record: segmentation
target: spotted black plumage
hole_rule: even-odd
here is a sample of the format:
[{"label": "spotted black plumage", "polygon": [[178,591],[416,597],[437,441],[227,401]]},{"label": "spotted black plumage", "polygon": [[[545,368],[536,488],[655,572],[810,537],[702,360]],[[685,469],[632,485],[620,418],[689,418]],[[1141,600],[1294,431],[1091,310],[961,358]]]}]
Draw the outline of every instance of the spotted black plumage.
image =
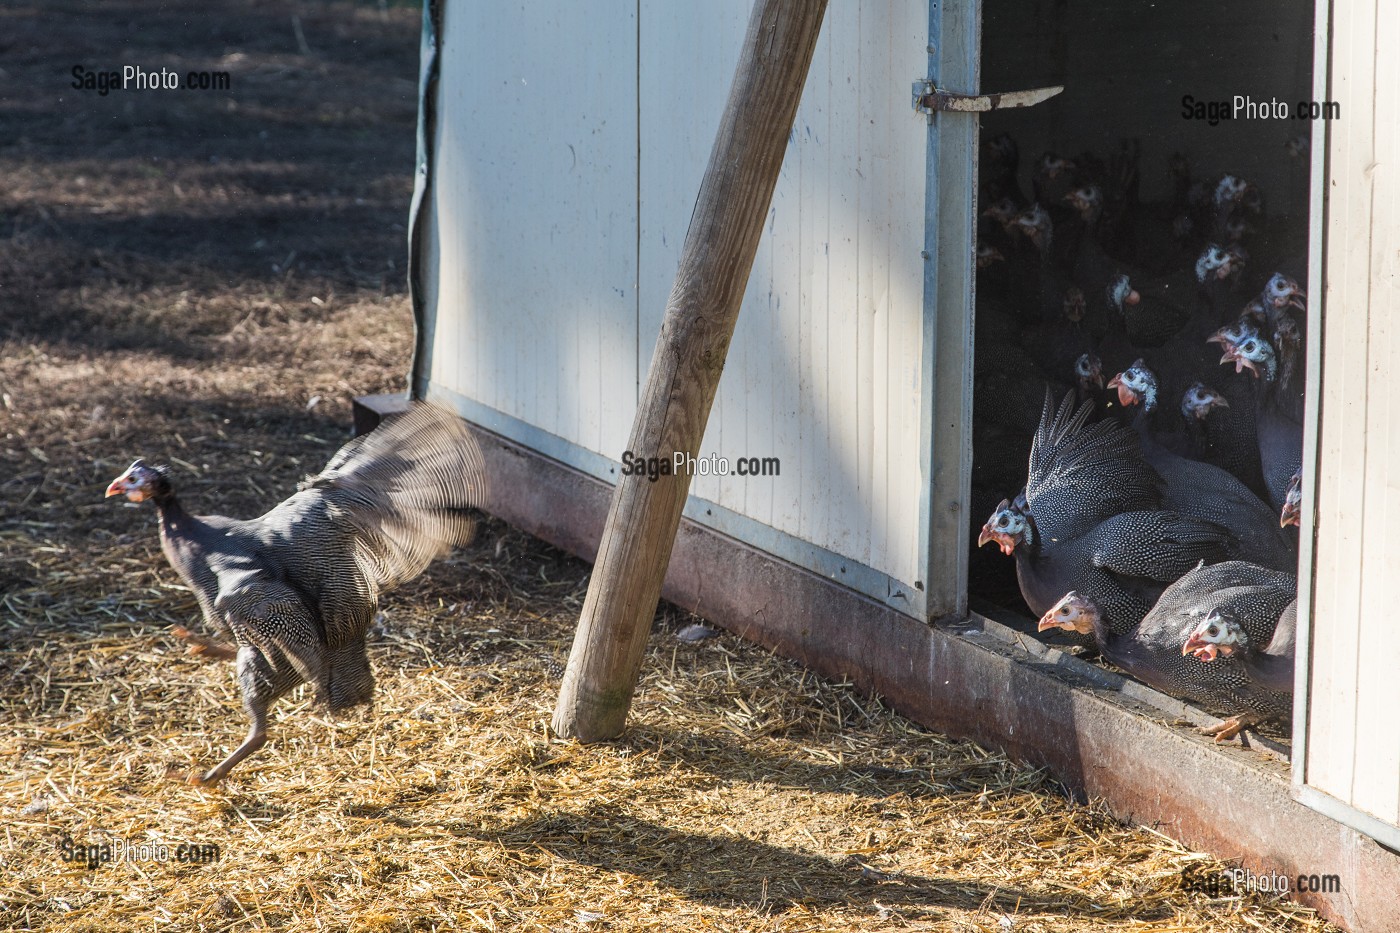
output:
[{"label": "spotted black plumage", "polygon": [[213,784],[264,743],[269,704],[302,682],[314,683],[320,700],[336,711],[371,702],[374,682],[363,641],[375,615],[380,595],[420,574],[434,558],[471,539],[485,492],[483,463],[476,442],[460,419],[431,405],[421,404],[341,448],[319,474],[307,478],[293,495],[259,518],[244,521],[217,516],[192,517],[180,505],[166,472],[139,460],[108,487],[108,495],[124,493],[135,501],[152,500],[158,509],[162,546],[168,560],[195,593],[207,623],[235,642],[238,678],[252,726],[246,742],[198,781]]},{"label": "spotted black plumage", "polygon": [[1142,457],[1135,433],[1110,421],[1086,424],[1092,403],[1075,410],[1072,394],[1054,412],[1047,396],[1032,449],[1025,505],[1004,503],[984,526],[981,542],[995,541],[1015,557],[1021,594],[1034,613],[1043,614],[1069,590],[1082,589],[1102,601],[1110,630],[1127,632],[1136,626],[1166,586],[1203,560],[1223,560],[1232,538],[1222,526],[1160,508],[1160,479]]},{"label": "spotted black plumage", "polygon": [[1091,594],[1080,593],[1094,609],[1089,618],[1102,655],[1132,675],[1165,693],[1201,704],[1213,711],[1231,714],[1244,709],[1246,722],[1289,718],[1292,706],[1290,690],[1271,689],[1258,683],[1239,657],[1220,657],[1208,662],[1182,651],[1190,633],[1213,612],[1224,612],[1238,619],[1253,644],[1270,645],[1284,611],[1296,603],[1296,576],[1236,560],[1193,569],[1167,588],[1136,628],[1126,633],[1113,631],[1102,617],[1105,603]]},{"label": "spotted black plumage", "polygon": [[1162,424],[1180,424],[1179,414],[1160,404],[1158,376],[1140,359],[1109,383],[1118,387],[1123,403],[1137,408],[1132,423],[1139,436],[1143,456],[1163,479],[1163,506],[1171,510],[1230,527],[1234,539],[1229,548],[1229,557],[1280,570],[1296,571],[1297,558],[1279,526],[1278,513],[1263,501],[1233,474],[1219,467],[1181,456],[1168,442],[1172,435]]},{"label": "spotted black plumage", "polygon": [[1035,515],[1039,532],[1048,541],[1077,537],[1097,523],[1123,512],[1159,509],[1162,504],[1162,483],[1159,475],[1143,460],[1137,436],[1109,421],[1086,423],[1095,406],[1087,402],[1076,409],[1074,394],[1067,394],[1056,411],[1049,392],[1045,393],[1040,422],[1034,434],[1028,466],[1026,497],[1030,511]]}]

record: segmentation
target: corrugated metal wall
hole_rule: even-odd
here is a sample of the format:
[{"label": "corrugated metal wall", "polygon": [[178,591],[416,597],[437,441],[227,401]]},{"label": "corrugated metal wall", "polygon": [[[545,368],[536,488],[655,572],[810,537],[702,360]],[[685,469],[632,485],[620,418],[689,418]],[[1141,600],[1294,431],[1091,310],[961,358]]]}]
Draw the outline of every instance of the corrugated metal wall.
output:
[{"label": "corrugated metal wall", "polygon": [[[748,0],[682,4],[653,0],[589,4],[586,11],[561,2],[506,6],[459,1],[446,4],[426,275],[430,340],[426,371],[434,393],[457,400],[468,416],[602,478],[614,480],[630,426],[751,7]],[[725,457],[779,457],[779,477],[697,477],[691,493],[720,509],[692,508],[688,513],[770,550],[779,539],[827,550],[909,585],[919,579],[920,438],[927,124],[909,105],[909,85],[927,72],[928,0],[832,0],[702,451]]]},{"label": "corrugated metal wall", "polygon": [[636,402],[637,58],[635,1],[605,0],[590,4],[453,2],[446,4],[440,55],[440,73],[428,244],[430,379],[434,385],[597,453],[620,454]]},{"label": "corrugated metal wall", "polygon": [[[693,494],[909,582],[921,578],[915,562],[918,552],[919,459],[926,125],[910,106],[908,86],[927,69],[928,3],[832,1],[823,28],[702,451],[727,456],[779,456],[783,475],[770,480],[698,478]],[[738,52],[751,4],[746,0],[680,5],[664,0],[643,0],[641,27],[641,315],[640,370],[647,367]]]},{"label": "corrugated metal wall", "polygon": [[1400,7],[1382,0],[1359,0],[1333,5],[1332,98],[1341,102],[1344,116],[1330,126],[1326,280],[1316,506],[1315,572],[1310,629],[1312,663],[1308,694],[1305,784],[1392,826],[1400,825],[1400,596],[1400,308],[1400,63]]}]

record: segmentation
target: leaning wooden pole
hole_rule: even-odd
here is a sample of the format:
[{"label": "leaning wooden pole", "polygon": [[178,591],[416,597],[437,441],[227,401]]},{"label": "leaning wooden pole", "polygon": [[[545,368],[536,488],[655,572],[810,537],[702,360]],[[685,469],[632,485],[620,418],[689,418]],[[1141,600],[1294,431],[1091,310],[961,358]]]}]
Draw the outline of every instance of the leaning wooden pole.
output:
[{"label": "leaning wooden pole", "polygon": [[[756,0],[729,96],[696,203],[628,446],[634,456],[670,459],[675,452],[698,453],[824,15],[827,0]],[[672,475],[651,483],[643,476],[619,476],[552,723],[556,734],[589,742],[615,737],[622,732],[690,483],[689,475]]]}]

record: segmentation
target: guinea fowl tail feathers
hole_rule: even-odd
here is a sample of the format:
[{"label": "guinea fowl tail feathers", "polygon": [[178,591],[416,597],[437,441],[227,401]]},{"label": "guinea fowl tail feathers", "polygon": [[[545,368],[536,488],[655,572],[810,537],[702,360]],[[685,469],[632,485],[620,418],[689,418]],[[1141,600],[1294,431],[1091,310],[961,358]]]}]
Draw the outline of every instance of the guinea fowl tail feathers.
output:
[{"label": "guinea fowl tail feathers", "polygon": [[340,711],[372,702],[375,681],[368,660],[364,641],[359,640],[330,651],[327,658],[327,683],[325,700],[332,711]]},{"label": "guinea fowl tail feathers", "polygon": [[1087,402],[1075,409],[1073,393],[1068,394],[1053,414],[1048,392],[1030,455],[1027,496],[1030,509],[1042,526],[1051,525],[1055,530],[1054,536],[1076,537],[1099,522],[1122,512],[1158,509],[1161,505],[1163,482],[1159,474],[1144,460],[1136,432],[1109,420],[1086,424],[1094,403]]},{"label": "guinea fowl tail feathers", "polygon": [[384,591],[417,575],[437,556],[472,539],[488,487],[480,447],[462,419],[431,404],[417,403],[405,413],[345,445],[331,459],[322,472],[304,482],[302,488],[322,492],[333,507],[356,528],[355,554],[376,591]]},{"label": "guinea fowl tail feathers", "polygon": [[333,485],[347,489],[362,488],[401,497],[412,491],[417,505],[445,508],[482,508],[486,491],[484,467],[480,449],[473,435],[459,417],[435,405],[418,402],[406,412],[384,422],[373,431],[350,440],[334,454],[319,474],[306,478],[301,488]]}]

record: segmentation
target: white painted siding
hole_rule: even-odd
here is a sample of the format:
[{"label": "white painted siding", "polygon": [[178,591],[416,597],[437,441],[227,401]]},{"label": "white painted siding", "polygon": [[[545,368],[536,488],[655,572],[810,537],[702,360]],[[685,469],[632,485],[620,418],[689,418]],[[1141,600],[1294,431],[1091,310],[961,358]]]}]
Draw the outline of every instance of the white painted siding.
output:
[{"label": "white painted siding", "polygon": [[[646,375],[694,203],[752,9],[748,0],[683,4],[654,0],[578,5],[555,0],[527,5],[462,2],[446,4],[426,262],[430,394],[455,400],[467,416],[610,482],[627,440],[641,381]],[[927,125],[909,106],[909,84],[927,71],[928,0],[832,0],[701,453],[781,458],[780,477],[695,480],[690,514],[770,550],[824,573],[839,574],[844,560],[875,570],[864,589],[872,595],[883,575],[908,586],[919,580],[920,439]]]},{"label": "white painted siding", "polygon": [[[779,456],[783,474],[775,479],[697,478],[692,494],[908,582],[917,581],[920,411],[926,123],[910,108],[908,86],[927,70],[927,1],[885,3],[831,0],[702,450],[725,456]],[[643,0],[641,20],[641,255],[639,368],[647,367],[751,6],[746,0],[728,0],[687,7],[660,0]]]},{"label": "white painted siding", "polygon": [[1393,52],[1400,40],[1400,7],[1380,0],[1334,4],[1332,95],[1345,108],[1343,119],[1331,124],[1324,329],[1318,450],[1315,569],[1310,632],[1312,654],[1306,740],[1306,784],[1392,826],[1400,825],[1400,631],[1395,618],[1400,592],[1400,420],[1400,346],[1395,318],[1400,314],[1400,240],[1400,63]]},{"label": "white painted siding", "polygon": [[617,457],[626,439],[636,401],[636,4],[615,0],[584,4],[551,0],[521,4],[462,2],[445,4],[432,199],[436,262],[431,262],[434,328],[430,378],[433,384],[600,454]]}]

